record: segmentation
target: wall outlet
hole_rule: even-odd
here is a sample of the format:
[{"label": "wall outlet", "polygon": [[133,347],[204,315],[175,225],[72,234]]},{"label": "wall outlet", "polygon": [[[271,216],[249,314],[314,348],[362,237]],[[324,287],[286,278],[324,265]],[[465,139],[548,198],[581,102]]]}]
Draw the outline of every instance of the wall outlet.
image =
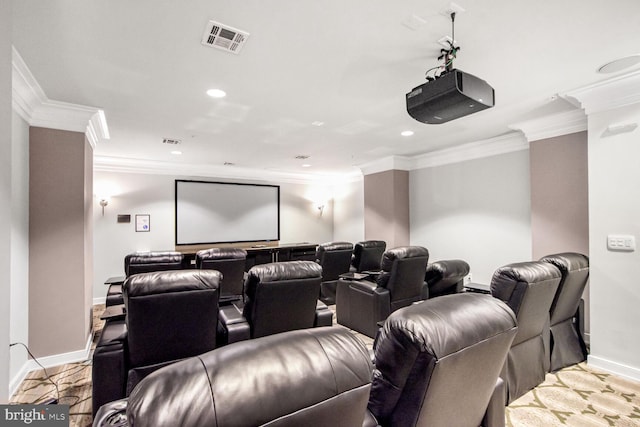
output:
[{"label": "wall outlet", "polygon": [[630,252],[635,251],[636,245],[635,240],[635,236],[631,235],[607,235],[607,248],[612,251],[628,251]]}]

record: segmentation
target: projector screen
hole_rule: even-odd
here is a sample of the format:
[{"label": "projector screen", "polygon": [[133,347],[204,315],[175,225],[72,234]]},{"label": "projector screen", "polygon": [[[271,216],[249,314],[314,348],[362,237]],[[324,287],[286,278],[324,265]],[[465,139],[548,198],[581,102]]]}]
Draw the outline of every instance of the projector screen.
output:
[{"label": "projector screen", "polygon": [[175,189],[176,245],[185,245],[263,241],[276,241],[280,238],[279,215],[280,186],[181,180],[175,180]]}]

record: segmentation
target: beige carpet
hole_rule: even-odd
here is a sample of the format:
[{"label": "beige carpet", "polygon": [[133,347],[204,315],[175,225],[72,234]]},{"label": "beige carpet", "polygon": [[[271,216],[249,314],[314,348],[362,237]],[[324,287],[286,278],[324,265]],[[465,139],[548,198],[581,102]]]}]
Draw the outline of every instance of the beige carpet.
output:
[{"label": "beige carpet", "polygon": [[507,426],[513,427],[526,426],[574,426],[578,427],[601,426],[640,426],[640,384],[617,376],[599,371],[582,363],[547,375],[543,383],[508,406],[506,418]]},{"label": "beige carpet", "polygon": [[[507,427],[540,427],[563,426],[587,427],[596,426],[640,426],[640,383],[628,380],[593,369],[582,363],[546,376],[545,382],[507,407],[506,421]],[[91,425],[91,360],[80,363],[68,364],[46,369],[52,380],[57,384],[60,395],[60,403],[70,405],[71,427],[86,427]],[[49,397],[56,397],[57,393],[53,385],[46,378],[42,370],[30,372],[9,403],[39,403]],[[94,306],[94,345],[104,323],[96,317],[103,311],[104,306]],[[354,332],[371,349],[373,339]]]}]

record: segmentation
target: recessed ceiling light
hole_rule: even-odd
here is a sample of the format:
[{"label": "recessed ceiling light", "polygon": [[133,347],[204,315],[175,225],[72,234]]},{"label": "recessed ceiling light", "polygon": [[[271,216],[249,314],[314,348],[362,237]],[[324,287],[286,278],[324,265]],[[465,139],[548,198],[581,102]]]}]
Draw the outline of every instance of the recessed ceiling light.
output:
[{"label": "recessed ceiling light", "polygon": [[410,130],[406,130],[401,132],[401,135],[406,137],[414,135],[414,132]]},{"label": "recessed ceiling light", "polygon": [[313,126],[317,126],[319,127],[324,125],[324,122],[320,121],[315,121],[311,123]]},{"label": "recessed ceiling light", "polygon": [[211,89],[206,91],[207,95],[214,98],[222,98],[226,96],[226,92],[220,89]]},{"label": "recessed ceiling light", "polygon": [[305,168],[311,167],[313,165],[309,164],[302,164],[301,166]]},{"label": "recessed ceiling light", "polygon": [[181,155],[182,153],[182,151],[174,150],[176,151],[171,151],[171,154],[176,155]]},{"label": "recessed ceiling light", "polygon": [[599,67],[597,71],[604,74],[616,72],[621,71],[625,69],[633,66],[640,63],[640,54],[636,54],[621,58],[620,58],[603,65]]}]

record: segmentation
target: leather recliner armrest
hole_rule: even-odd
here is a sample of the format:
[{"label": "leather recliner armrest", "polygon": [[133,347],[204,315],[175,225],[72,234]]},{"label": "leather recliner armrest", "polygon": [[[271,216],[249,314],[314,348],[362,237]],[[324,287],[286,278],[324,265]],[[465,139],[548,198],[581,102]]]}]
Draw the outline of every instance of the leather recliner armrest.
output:
[{"label": "leather recliner armrest", "polygon": [[353,280],[348,282],[351,288],[365,293],[374,294],[379,288],[377,284],[373,282],[366,280]]},{"label": "leather recliner armrest", "polygon": [[504,381],[499,377],[497,380],[494,390],[487,407],[482,423],[482,427],[505,427],[505,414],[506,390]]},{"label": "leather recliner armrest", "polygon": [[235,304],[233,304],[219,308],[219,327],[222,336],[218,340],[223,344],[228,344],[244,340],[247,340],[251,338],[250,326],[246,318],[242,314],[242,309]]},{"label": "leather recliner armrest", "polygon": [[333,322],[333,311],[329,310],[328,306],[322,301],[318,300],[317,302],[315,315],[314,326],[315,327],[332,326]]},{"label": "leather recliner armrest", "polygon": [[110,320],[106,322],[93,354],[92,365],[92,392],[93,412],[95,413],[99,407],[106,403],[125,397],[127,372],[128,371],[127,360],[127,327],[124,319]]},{"label": "leather recliner armrest", "polygon": [[390,313],[390,294],[388,289],[379,286],[375,283],[367,281],[349,281],[350,305],[350,319],[349,323],[342,323],[346,326],[356,330],[372,338],[375,337],[378,329],[377,322],[386,319]]},{"label": "leather recliner armrest", "polygon": [[128,403],[128,399],[122,399],[107,403],[99,408],[93,420],[93,427],[125,427],[129,426],[126,414],[126,410]]},{"label": "leather recliner armrest", "polygon": [[425,281],[421,289],[421,300],[425,300],[429,298],[429,287],[427,282]]},{"label": "leather recliner armrest", "polygon": [[365,412],[365,416],[363,422],[362,427],[379,427],[379,424],[376,419],[371,412],[367,409]]}]

